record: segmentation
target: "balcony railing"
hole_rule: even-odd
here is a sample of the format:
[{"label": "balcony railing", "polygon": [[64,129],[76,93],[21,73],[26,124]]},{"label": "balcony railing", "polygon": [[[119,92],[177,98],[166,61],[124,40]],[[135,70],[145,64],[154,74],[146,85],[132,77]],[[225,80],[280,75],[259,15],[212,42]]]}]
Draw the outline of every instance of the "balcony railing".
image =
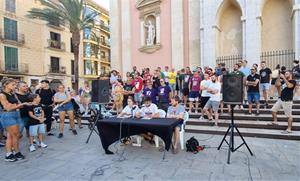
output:
[{"label": "balcony railing", "polygon": [[110,42],[106,40],[107,41],[101,41],[101,45],[108,47],[110,47]]},{"label": "balcony railing", "polygon": [[110,32],[110,30],[109,26],[104,24],[100,24],[100,28],[108,32]]},{"label": "balcony railing", "polygon": [[64,42],[50,39],[48,39],[48,48],[53,49],[59,50],[61,51],[65,51],[65,44]]},{"label": "balcony railing", "polygon": [[66,67],[64,66],[56,67],[58,66],[50,66],[49,64],[49,73],[52,74],[66,74]]},{"label": "balcony railing", "polygon": [[11,66],[5,66],[4,68],[0,68],[0,72],[6,74],[25,74],[29,73],[29,64],[25,63],[22,63],[14,66],[13,65]]},{"label": "balcony railing", "polygon": [[17,45],[21,45],[25,44],[25,35],[23,34],[15,34],[17,35],[10,34],[6,34],[1,28],[0,30],[0,39],[3,43],[7,43]]}]

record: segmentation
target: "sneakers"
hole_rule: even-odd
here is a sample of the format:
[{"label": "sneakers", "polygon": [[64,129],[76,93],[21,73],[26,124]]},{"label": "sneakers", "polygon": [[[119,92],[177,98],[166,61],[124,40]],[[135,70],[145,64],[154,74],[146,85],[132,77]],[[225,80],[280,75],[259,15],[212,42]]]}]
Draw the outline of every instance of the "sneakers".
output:
[{"label": "sneakers", "polygon": [[23,153],[19,152],[14,155],[18,160],[22,160],[25,159],[25,156],[21,154]]},{"label": "sneakers", "polygon": [[29,150],[31,152],[37,151],[36,150],[36,149],[34,145],[30,145]]},{"label": "sneakers", "polygon": [[44,144],[46,143],[41,142],[39,146],[39,147],[43,148],[47,148],[48,145]]},{"label": "sneakers", "polygon": [[200,120],[204,120],[204,117],[202,116],[198,119]]},{"label": "sneakers", "polygon": [[59,133],[58,138],[62,138],[63,137],[63,133]]},{"label": "sneakers", "polygon": [[77,131],[75,130],[76,129],[72,130],[72,133],[75,135],[77,135]]},{"label": "sneakers", "polygon": [[15,155],[11,153],[10,155],[5,157],[5,161],[9,162],[13,162],[18,161],[18,160]]}]

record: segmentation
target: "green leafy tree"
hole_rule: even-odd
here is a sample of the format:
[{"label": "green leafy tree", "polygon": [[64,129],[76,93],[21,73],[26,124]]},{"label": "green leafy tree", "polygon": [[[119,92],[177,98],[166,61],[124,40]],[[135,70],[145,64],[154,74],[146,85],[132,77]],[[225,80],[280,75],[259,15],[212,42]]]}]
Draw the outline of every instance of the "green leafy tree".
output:
[{"label": "green leafy tree", "polygon": [[43,20],[53,25],[65,27],[69,29],[72,36],[72,42],[74,58],[74,70],[75,78],[74,89],[78,90],[78,84],[79,72],[78,68],[79,62],[79,52],[81,36],[81,31],[87,28],[92,28],[94,25],[94,19],[100,14],[96,12],[86,13],[85,8],[84,0],[38,0],[44,8],[33,8],[29,11],[27,17],[32,18]]}]

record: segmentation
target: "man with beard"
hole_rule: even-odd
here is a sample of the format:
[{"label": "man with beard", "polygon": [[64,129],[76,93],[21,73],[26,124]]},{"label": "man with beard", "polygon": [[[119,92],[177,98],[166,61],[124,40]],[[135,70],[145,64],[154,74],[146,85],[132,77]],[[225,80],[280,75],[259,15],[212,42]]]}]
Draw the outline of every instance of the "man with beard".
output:
[{"label": "man with beard", "polygon": [[220,90],[221,92],[221,86],[220,82],[217,81],[217,77],[215,73],[214,75],[211,76],[211,81],[207,89],[207,91],[210,95],[210,97],[206,104],[204,108],[204,113],[205,111],[208,116],[208,117],[210,121],[214,120],[212,119],[213,117],[208,110],[210,109],[214,112],[215,120],[215,125],[218,126],[218,122],[219,114],[218,112],[221,99]]},{"label": "man with beard", "polygon": [[249,105],[249,109],[248,114],[252,114],[252,104],[255,103],[256,103],[256,115],[260,115],[259,114],[260,103],[259,105],[260,97],[259,87],[260,81],[260,76],[256,73],[257,69],[254,67],[251,68],[251,73],[247,78],[246,82],[246,86],[248,86],[248,90],[247,92]]},{"label": "man with beard", "polygon": [[299,60],[294,60],[293,65],[293,70],[292,68],[293,75],[295,79],[296,83],[295,92],[295,98],[299,100],[300,100],[300,71]]},{"label": "man with beard", "polygon": [[[179,103],[180,98],[177,96],[173,96],[171,100],[171,105],[168,109],[167,114],[167,118],[184,119],[184,116],[185,108],[181,105]],[[179,141],[181,124],[180,124],[175,128],[174,133],[174,141],[172,145],[172,150],[174,154],[177,154],[179,151],[179,146],[178,148]]]},{"label": "man with beard", "polygon": [[278,83],[281,84],[282,88],[281,96],[274,105],[271,110],[272,110],[272,114],[273,120],[272,125],[278,125],[277,118],[277,113],[282,107],[286,117],[288,118],[288,126],[286,130],[281,133],[285,134],[292,133],[292,125],[293,119],[292,114],[293,96],[293,92],[296,85],[296,81],[292,79],[292,71],[286,71],[285,74],[280,74],[280,78],[282,79],[282,82]]},{"label": "man with beard", "polygon": [[267,67],[266,66],[266,62],[264,61],[261,62],[260,78],[260,82],[263,93],[263,95],[265,102],[265,108],[267,108],[268,104],[268,93],[270,86],[271,77],[272,71]]}]

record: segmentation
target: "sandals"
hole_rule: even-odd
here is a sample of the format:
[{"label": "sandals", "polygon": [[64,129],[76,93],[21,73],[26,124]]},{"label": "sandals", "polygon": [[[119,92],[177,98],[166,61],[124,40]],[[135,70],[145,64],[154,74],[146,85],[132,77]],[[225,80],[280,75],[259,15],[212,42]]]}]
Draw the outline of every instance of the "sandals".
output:
[{"label": "sandals", "polygon": [[289,130],[288,130],[286,130],[280,133],[285,134],[289,134],[293,132]]}]

